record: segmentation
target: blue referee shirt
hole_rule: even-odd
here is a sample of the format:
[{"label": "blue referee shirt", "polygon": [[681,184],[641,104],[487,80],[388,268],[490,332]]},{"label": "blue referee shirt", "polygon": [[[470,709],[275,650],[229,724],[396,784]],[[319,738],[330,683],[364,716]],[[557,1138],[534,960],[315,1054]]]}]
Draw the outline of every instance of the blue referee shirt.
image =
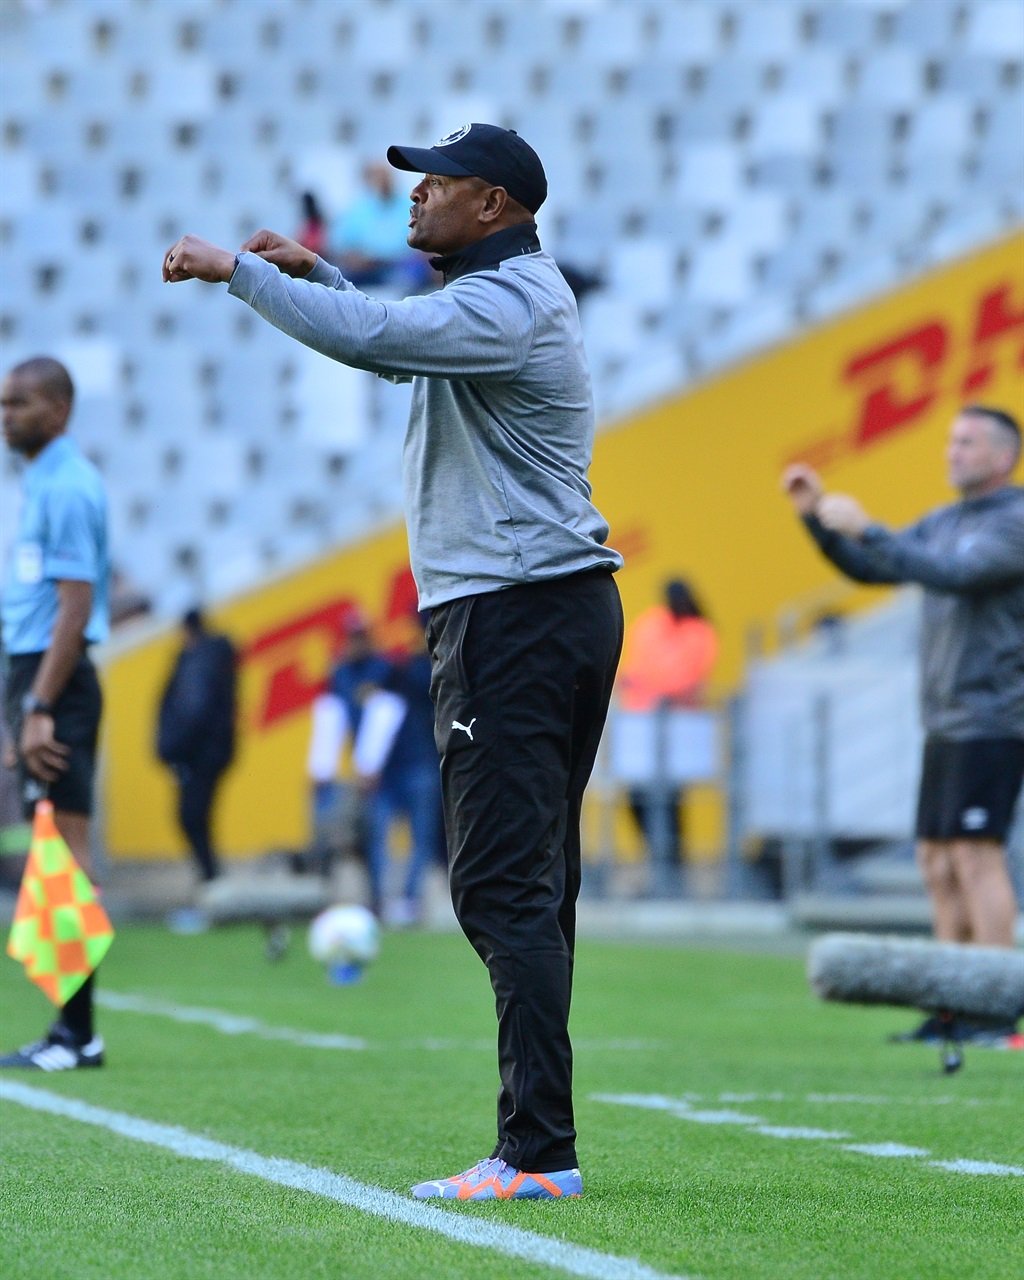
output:
[{"label": "blue referee shirt", "polygon": [[23,502],[17,531],[5,577],[0,613],[3,649],[7,655],[43,652],[50,644],[59,604],[57,584],[60,580],[89,581],[93,586],[92,610],[85,633],[86,643],[101,643],[109,633],[109,570],[107,527],[107,504],[101,476],[68,435],[60,435],[50,442],[25,468],[23,479]]}]

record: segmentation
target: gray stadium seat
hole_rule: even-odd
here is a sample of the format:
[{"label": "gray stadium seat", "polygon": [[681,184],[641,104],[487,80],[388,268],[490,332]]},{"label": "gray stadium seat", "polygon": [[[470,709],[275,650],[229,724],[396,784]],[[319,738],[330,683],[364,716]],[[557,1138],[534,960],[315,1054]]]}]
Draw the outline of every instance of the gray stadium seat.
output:
[{"label": "gray stadium seat", "polygon": [[800,27],[802,14],[800,8],[783,0],[763,0],[759,5],[740,4],[733,8],[734,33],[733,42],[736,51],[767,60],[780,60],[792,56],[797,50],[801,37]]},{"label": "gray stadium seat", "polygon": [[722,53],[722,8],[714,5],[683,5],[669,1],[654,10],[657,23],[655,46],[660,56],[677,60],[684,65],[704,66]]},{"label": "gray stadium seat", "polygon": [[970,8],[966,15],[965,47],[971,52],[992,54],[1005,59],[1019,61],[1024,57],[1024,12],[1016,0],[983,0]]}]

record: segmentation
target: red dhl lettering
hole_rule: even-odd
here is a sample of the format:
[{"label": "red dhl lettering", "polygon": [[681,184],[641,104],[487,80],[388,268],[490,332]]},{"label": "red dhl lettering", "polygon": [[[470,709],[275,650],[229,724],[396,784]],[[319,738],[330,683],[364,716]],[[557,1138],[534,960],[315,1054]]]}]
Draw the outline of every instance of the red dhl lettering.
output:
[{"label": "red dhl lettering", "polygon": [[843,381],[865,388],[853,434],[853,449],[863,449],[877,438],[914,423],[932,404],[939,390],[939,379],[949,345],[948,329],[940,320],[932,320],[912,331],[855,356],[847,365],[843,373]]},{"label": "red dhl lettering", "polygon": [[[253,672],[258,688],[251,724],[259,732],[309,707],[320,692],[337,654],[342,627],[347,616],[360,607],[357,600],[349,596],[339,596],[301,615],[290,619],[255,637],[243,650],[241,660],[246,673]],[[408,621],[416,606],[415,586],[408,566],[402,566],[392,575],[378,640],[386,647],[400,647],[408,643],[409,637],[400,624]]]},{"label": "red dhl lettering", "polygon": [[[955,391],[959,403],[978,396],[994,378],[1001,364],[1012,363],[1015,368],[1024,368],[1024,290],[1013,280],[1002,280],[979,294],[970,331],[959,336],[949,319],[935,316],[852,355],[841,370],[840,382],[853,388],[859,398],[850,427],[828,433],[795,451],[791,458],[824,468],[848,453],[870,448],[895,433],[918,426],[940,398]],[[951,367],[956,360],[966,370],[960,378]]]},{"label": "red dhl lettering", "polygon": [[[334,599],[312,611],[290,620],[258,636],[242,652],[243,669],[255,668],[257,673],[265,672],[253,715],[254,728],[263,730],[280,720],[309,706],[322,689],[324,679],[337,648],[339,635],[345,617],[357,607],[356,601],[346,597]],[[310,661],[310,650],[317,656]]]},{"label": "red dhl lettering", "polygon": [[993,377],[996,366],[996,354],[1004,340],[1016,335],[1018,343],[1016,362],[1017,368],[1024,368],[1024,298],[1020,298],[1015,310],[1010,298],[1014,288],[1009,282],[992,290],[983,297],[978,310],[973,337],[971,358],[960,390],[964,397],[977,395]]}]

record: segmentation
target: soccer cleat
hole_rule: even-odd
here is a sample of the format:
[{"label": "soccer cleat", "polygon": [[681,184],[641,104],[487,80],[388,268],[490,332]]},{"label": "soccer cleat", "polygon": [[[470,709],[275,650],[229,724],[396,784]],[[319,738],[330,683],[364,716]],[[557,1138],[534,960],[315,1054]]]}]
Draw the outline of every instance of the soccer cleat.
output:
[{"label": "soccer cleat", "polygon": [[582,1193],[582,1178],[578,1168],[545,1173],[520,1171],[496,1157],[481,1161],[468,1170],[448,1178],[420,1183],[413,1187],[411,1193],[415,1199],[453,1199],[463,1201],[478,1201],[500,1199],[547,1199],[579,1197]]},{"label": "soccer cleat", "polygon": [[49,1072],[102,1066],[104,1062],[104,1044],[102,1038],[95,1036],[83,1046],[60,1024],[53,1026],[44,1038],[17,1051],[0,1057],[0,1068],[36,1069]]}]

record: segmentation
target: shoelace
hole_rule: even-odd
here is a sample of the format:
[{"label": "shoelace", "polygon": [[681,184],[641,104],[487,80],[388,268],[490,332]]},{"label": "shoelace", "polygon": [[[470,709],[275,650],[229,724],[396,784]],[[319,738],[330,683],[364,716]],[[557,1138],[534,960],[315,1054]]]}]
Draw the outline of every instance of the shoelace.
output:
[{"label": "shoelace", "polygon": [[499,1174],[502,1167],[507,1167],[504,1162],[492,1157],[485,1160],[480,1161],[474,1168],[461,1175],[462,1179],[474,1178],[483,1179],[493,1176],[493,1166],[499,1165]]}]

